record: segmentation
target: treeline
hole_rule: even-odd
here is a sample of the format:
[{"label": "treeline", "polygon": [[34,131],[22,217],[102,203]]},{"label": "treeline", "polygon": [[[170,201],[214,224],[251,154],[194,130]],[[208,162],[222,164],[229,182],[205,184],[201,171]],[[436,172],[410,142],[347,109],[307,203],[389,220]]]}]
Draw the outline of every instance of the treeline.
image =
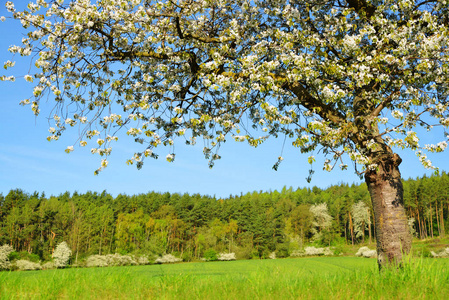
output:
[{"label": "treeline", "polygon": [[[223,199],[199,195],[160,193],[153,192],[131,196],[119,195],[115,198],[107,193],[88,192],[84,194],[70,193],[47,197],[38,193],[28,194],[18,189],[12,190],[5,196],[0,193],[0,245],[9,244],[17,251],[25,251],[37,255],[43,260],[49,260],[56,245],[64,240],[73,251],[73,262],[92,254],[125,253],[161,255],[167,253],[172,253],[186,260],[199,259],[208,251],[225,252],[235,252],[238,258],[266,257],[274,251],[279,256],[286,256],[289,252],[303,248],[305,244],[312,243],[325,246],[347,243],[355,244],[374,239],[373,212],[366,184],[354,185],[341,184],[322,189],[316,187],[297,189],[285,188],[281,191],[255,192]],[[449,201],[449,177],[445,172],[438,176],[404,180],[404,200],[409,219],[410,229],[417,238],[442,236],[448,227]]]}]

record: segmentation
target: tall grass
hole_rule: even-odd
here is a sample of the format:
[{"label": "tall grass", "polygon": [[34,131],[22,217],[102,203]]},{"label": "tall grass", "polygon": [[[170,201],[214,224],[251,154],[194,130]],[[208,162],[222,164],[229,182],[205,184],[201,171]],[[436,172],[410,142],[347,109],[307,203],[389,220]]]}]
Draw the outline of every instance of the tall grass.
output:
[{"label": "tall grass", "polygon": [[221,262],[193,263],[166,265],[55,270],[20,272],[0,272],[0,299],[224,299],[445,299],[449,299],[449,259],[414,259],[402,269],[378,272],[375,259],[367,259],[348,257],[317,257],[308,258]]}]

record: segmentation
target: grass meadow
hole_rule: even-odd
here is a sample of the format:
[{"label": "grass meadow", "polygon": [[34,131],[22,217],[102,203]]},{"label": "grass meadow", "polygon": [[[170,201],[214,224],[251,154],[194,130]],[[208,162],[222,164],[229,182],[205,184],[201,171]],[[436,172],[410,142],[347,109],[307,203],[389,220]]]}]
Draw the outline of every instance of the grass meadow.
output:
[{"label": "grass meadow", "polygon": [[220,262],[206,262],[124,267],[92,268],[81,268],[35,271],[0,272],[0,299],[449,299],[449,259],[413,259],[403,270],[378,272],[375,259],[370,259],[351,257],[313,257],[311,258],[294,258],[270,260],[255,260]]}]

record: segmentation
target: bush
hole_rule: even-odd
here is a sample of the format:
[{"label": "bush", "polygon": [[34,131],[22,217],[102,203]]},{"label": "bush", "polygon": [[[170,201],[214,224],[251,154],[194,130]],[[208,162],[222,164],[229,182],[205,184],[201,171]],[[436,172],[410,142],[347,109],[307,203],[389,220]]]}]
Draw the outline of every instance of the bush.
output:
[{"label": "bush", "polygon": [[139,264],[133,259],[133,257],[126,255],[121,255],[117,253],[113,254],[110,254],[106,255],[108,262],[109,265],[112,266],[120,266],[135,265]]},{"label": "bush", "polygon": [[311,247],[307,247],[303,250],[305,250],[305,255],[308,256],[327,255],[325,256],[332,255],[333,255],[333,251],[328,247],[322,248]]},{"label": "bush", "polygon": [[342,245],[340,244],[338,244],[338,245],[334,247],[334,255],[340,256],[338,255],[343,255],[344,251],[344,249]]},{"label": "bush", "polygon": [[87,258],[85,263],[86,267],[107,267],[108,265],[108,261],[106,256],[98,255],[92,255]]},{"label": "bush", "polygon": [[143,264],[148,264],[149,260],[145,257],[139,257],[138,259],[139,263],[134,260],[133,257],[127,255],[123,255],[116,253],[115,254],[101,255],[92,255],[87,258],[85,263],[86,267],[96,267],[119,266],[134,265]]},{"label": "bush", "polygon": [[235,253],[219,253],[217,259],[220,261],[227,261],[236,260],[236,256]]},{"label": "bush", "polygon": [[50,262],[47,262],[43,264],[42,265],[42,269],[47,270],[51,269],[55,269],[56,267],[55,263],[52,261],[48,261]]},{"label": "bush", "polygon": [[217,253],[214,249],[209,249],[205,251],[203,256],[206,261],[216,261],[218,260]]},{"label": "bush", "polygon": [[192,258],[192,253],[189,251],[185,251],[187,252],[183,252],[181,256],[182,260],[186,262],[192,261],[193,257]]},{"label": "bush", "polygon": [[15,263],[15,267],[19,270],[25,271],[28,270],[41,270],[42,268],[40,264],[26,260],[17,260]]},{"label": "bush", "polygon": [[15,252],[10,253],[9,258],[10,261],[21,260],[27,260],[33,262],[40,262],[41,259],[40,259],[39,255],[27,252],[28,251]]},{"label": "bush", "polygon": [[304,251],[298,250],[293,251],[290,256],[294,257],[301,256],[317,256],[326,255],[324,256],[334,255],[334,251],[329,247],[321,248],[310,246],[311,247],[306,247],[305,246]]},{"label": "bush", "polygon": [[372,250],[365,246],[359,249],[355,255],[359,257],[371,258],[375,258],[377,256],[377,252],[376,250]]},{"label": "bush", "polygon": [[10,269],[11,265],[9,258],[9,256],[14,250],[11,245],[6,244],[0,247],[0,270],[3,269]]},{"label": "bush", "polygon": [[317,256],[324,255],[324,248],[318,248],[311,246],[313,247],[305,247],[304,251],[306,256]]},{"label": "bush", "polygon": [[183,260],[180,258],[178,258],[170,254],[167,254],[163,256],[156,259],[155,262],[156,263],[162,264],[165,263],[173,263],[180,262]]},{"label": "bush", "polygon": [[449,247],[445,249],[444,249],[438,253],[436,253],[432,251],[430,252],[433,258],[434,257],[443,257],[441,258],[449,257]]},{"label": "bush", "polygon": [[282,243],[284,244],[279,244],[276,249],[275,254],[277,258],[284,258],[289,256],[289,247],[288,243]]},{"label": "bush", "polygon": [[147,256],[137,256],[139,257],[135,257],[134,260],[138,265],[146,265],[150,264],[150,262]]},{"label": "bush", "polygon": [[251,259],[252,257],[252,248],[248,246],[244,247],[234,247],[235,249],[236,257],[239,259]]},{"label": "bush", "polygon": [[59,268],[63,268],[67,266],[69,262],[72,252],[68,246],[66,242],[62,241],[64,242],[59,243],[56,248],[53,254],[54,262],[56,267]]}]

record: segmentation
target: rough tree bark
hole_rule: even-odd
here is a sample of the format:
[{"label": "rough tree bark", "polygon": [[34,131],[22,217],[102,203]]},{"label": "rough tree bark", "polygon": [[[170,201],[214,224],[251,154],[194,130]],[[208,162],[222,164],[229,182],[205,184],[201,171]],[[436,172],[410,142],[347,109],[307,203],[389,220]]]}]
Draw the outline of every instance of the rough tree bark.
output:
[{"label": "rough tree bark", "polygon": [[369,171],[365,174],[365,178],[372,201],[374,211],[378,259],[378,265],[380,269],[388,266],[401,264],[404,256],[410,252],[412,238],[408,228],[408,224],[403,202],[403,189],[400,172],[398,167],[401,162],[401,158],[396,154],[391,153],[391,155],[384,155],[376,170]]}]

